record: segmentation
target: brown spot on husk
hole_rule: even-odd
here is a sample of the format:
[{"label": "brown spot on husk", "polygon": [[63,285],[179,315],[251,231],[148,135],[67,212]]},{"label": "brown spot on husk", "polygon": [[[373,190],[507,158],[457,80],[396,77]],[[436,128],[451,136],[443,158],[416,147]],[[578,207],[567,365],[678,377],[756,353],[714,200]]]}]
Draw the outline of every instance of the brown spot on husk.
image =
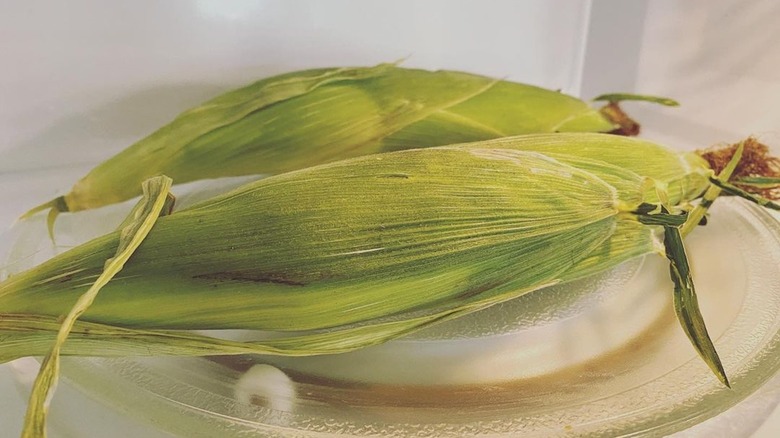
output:
[{"label": "brown spot on husk", "polygon": [[265,283],[271,283],[288,285],[293,286],[304,286],[305,283],[286,277],[280,274],[268,273],[256,273],[232,271],[226,272],[217,272],[197,275],[192,278],[211,280],[221,282],[242,282]]},{"label": "brown spot on husk", "polygon": [[[730,181],[743,190],[771,199],[780,199],[780,186],[765,188],[741,184],[737,182],[740,178],[749,177],[761,177],[780,178],[780,159],[771,155],[768,147],[751,136],[744,141],[743,155],[731,177]],[[716,146],[705,150],[697,151],[698,155],[705,159],[716,174],[720,173],[733,156],[740,143],[727,146]]]}]

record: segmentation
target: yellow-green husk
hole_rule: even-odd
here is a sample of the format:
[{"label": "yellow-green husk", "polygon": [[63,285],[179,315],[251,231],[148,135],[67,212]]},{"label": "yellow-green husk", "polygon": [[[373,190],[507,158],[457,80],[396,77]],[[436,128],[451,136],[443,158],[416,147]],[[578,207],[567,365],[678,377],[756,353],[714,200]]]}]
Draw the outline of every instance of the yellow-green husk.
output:
[{"label": "yellow-green husk", "polygon": [[[671,258],[677,313],[700,354],[727,386],[726,375],[703,325],[677,228],[686,220],[679,215],[709,187],[714,172],[694,154],[680,154],[646,141],[599,134],[541,134],[426,149],[416,149],[359,157],[267,178],[162,218],[170,179],[164,178],[151,202],[147,195],[121,230],[93,240],[0,283],[0,361],[49,352],[32,398],[26,430],[30,437],[44,436],[45,398],[56,379],[58,355],[190,355],[258,353],[297,355],[336,353],[381,343],[446,319],[454,318],[550,285],[568,281],[611,268],[633,257],[656,252]],[[234,329],[268,330],[278,335],[255,343],[233,342],[175,331],[183,329]],[[67,313],[64,324],[57,318]]]},{"label": "yellow-green husk", "polygon": [[[411,311],[437,311],[489,296],[509,297],[553,283],[566,281],[608,268],[636,256],[658,249],[652,228],[639,223],[630,212],[644,202],[657,203],[657,186],[665,185],[672,203],[682,206],[708,187],[706,164],[642,140],[594,134],[525,136],[453,147],[398,152],[353,159],[268,178],[189,209],[162,218],[122,272],[106,286],[83,320],[127,327],[166,329],[243,328],[284,331],[296,331],[337,327]],[[0,285],[0,313],[57,316],[63,313],[102,271],[103,262],[115,252],[118,236],[114,233],[84,244]]]},{"label": "yellow-green husk", "polygon": [[550,132],[608,132],[618,127],[609,117],[580,100],[557,91],[455,71],[432,71],[400,68],[390,63],[366,68],[325,68],[289,73],[265,79],[217,97],[183,113],[170,123],[96,167],[74,185],[70,192],[32,211],[49,208],[56,212],[90,209],[132,198],[140,194],[141,181],[164,173],[178,183],[209,178],[255,174],[275,174],[361,155],[482,140],[518,134]]}]

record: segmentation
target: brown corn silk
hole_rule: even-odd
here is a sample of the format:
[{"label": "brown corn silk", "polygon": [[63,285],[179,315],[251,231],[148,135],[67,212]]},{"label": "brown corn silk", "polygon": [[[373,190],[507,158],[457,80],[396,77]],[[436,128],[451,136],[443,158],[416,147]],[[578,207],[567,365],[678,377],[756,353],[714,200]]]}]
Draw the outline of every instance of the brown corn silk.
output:
[{"label": "brown corn silk", "polygon": [[[769,199],[780,199],[780,159],[771,155],[768,146],[761,143],[753,136],[741,143],[727,146],[716,146],[697,152],[709,165],[716,174],[723,171],[731,160],[739,146],[742,145],[743,150],[741,158],[737,164],[730,178],[737,187]],[[754,179],[758,184],[745,184]]]}]

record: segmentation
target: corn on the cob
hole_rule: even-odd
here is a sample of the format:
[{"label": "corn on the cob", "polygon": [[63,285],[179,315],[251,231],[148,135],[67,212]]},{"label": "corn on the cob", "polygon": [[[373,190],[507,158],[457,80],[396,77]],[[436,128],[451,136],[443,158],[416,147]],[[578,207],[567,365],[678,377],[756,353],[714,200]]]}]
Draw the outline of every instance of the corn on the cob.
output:
[{"label": "corn on the cob", "polygon": [[[51,208],[52,212],[90,209],[139,196],[141,181],[164,173],[178,183],[208,178],[254,174],[275,174],[360,155],[489,139],[503,136],[543,132],[606,132],[619,128],[618,122],[632,123],[612,101],[603,111],[590,108],[585,102],[556,91],[454,71],[425,71],[385,64],[369,68],[336,68],[309,70],[272,77],[225,94],[183,113],[172,122],[98,166],[75,184],[69,193],[31,211]],[[634,98],[625,94],[610,100]]]},{"label": "corn on the cob", "polygon": [[[704,193],[713,171],[695,154],[680,154],[643,140],[595,134],[526,135],[448,148],[379,155],[319,167],[270,178],[162,219],[122,273],[110,283],[84,317],[90,321],[129,327],[166,329],[249,328],[272,330],[306,330],[340,326],[449,301],[483,287],[498,288],[498,278],[519,275],[538,287],[552,281],[566,281],[607,269],[630,258],[659,249],[652,228],[638,222],[630,213],[644,203],[658,204],[657,187],[667,188],[666,202],[680,207]],[[118,233],[92,241],[0,284],[0,314],[60,316],[102,271],[104,261],[115,253]],[[575,237],[581,246],[592,232],[594,238],[562,267],[546,260],[544,275],[527,271],[506,275],[505,270],[528,257],[529,266],[543,254],[551,259]],[[180,306],[182,302],[204,305],[200,312]]]},{"label": "corn on the cob", "polygon": [[[679,154],[648,142],[596,134],[530,136],[361,157],[272,177],[160,219],[120,273],[106,283],[81,322],[73,320],[72,342],[61,347],[63,354],[136,354],[141,340],[148,353],[185,355],[257,352],[298,355],[339,352],[383,342],[441,320],[455,317],[539,288],[610,268],[632,257],[652,252],[664,253],[673,263],[678,315],[698,351],[724,383],[728,382],[699,315],[677,228],[685,219],[665,212],[679,213],[717,180],[707,162],[692,154]],[[0,284],[0,329],[6,342],[0,347],[0,359],[40,353],[42,344],[55,338],[56,318],[71,309],[78,296],[109,272],[104,263],[124,247],[120,232],[91,241]],[[208,329],[243,328],[288,332],[288,336],[251,345],[165,331],[171,329]]]},{"label": "corn on the cob", "polygon": [[[84,317],[90,321],[129,327],[166,329],[249,328],[272,330],[312,330],[359,322],[428,306],[457,305],[456,297],[486,294],[481,289],[498,290],[511,278],[513,291],[574,279],[657,249],[651,228],[637,222],[630,212],[645,202],[657,203],[657,195],[646,183],[648,175],[673,189],[668,198],[676,206],[696,197],[709,185],[707,163],[692,155],[677,153],[645,141],[594,134],[528,136],[441,149],[411,151],[350,160],[273,177],[160,220],[123,272],[108,285]],[[61,315],[102,271],[104,261],[114,254],[119,236],[115,233],[85,244],[0,285],[0,314]],[[181,302],[204,304],[200,311],[182,307]],[[531,151],[556,151],[556,160]],[[561,262],[554,261],[561,251],[574,255]],[[612,164],[591,157],[600,156]]]},{"label": "corn on the cob", "polygon": [[[620,209],[631,210],[632,206],[619,206],[615,189],[594,176],[538,154],[517,151],[449,148],[373,156],[276,176],[200,205],[161,219],[128,266],[105,289],[85,317],[89,320],[135,327],[178,328],[218,328],[239,327],[272,330],[310,330],[357,322],[447,300],[518,277],[517,268],[526,264],[524,276],[529,284],[546,284],[579,257],[558,264],[550,261],[555,253],[578,242],[584,257],[612,232]],[[19,274],[0,292],[3,313],[29,313],[58,315],[72,304],[73,298],[102,271],[104,261],[116,251],[118,233],[81,246],[41,266],[37,275]],[[175,300],[202,302],[220,294],[235,294],[235,300],[220,300],[202,312],[181,312],[169,305]],[[131,315],[127,307],[154,308],[153,315]],[[178,290],[176,294],[145,293],[141,290]],[[184,230],[190,236],[212,236],[216,239],[182,239]],[[326,300],[334,309],[324,313],[321,306]],[[584,232],[593,234],[592,240],[576,238]]]}]

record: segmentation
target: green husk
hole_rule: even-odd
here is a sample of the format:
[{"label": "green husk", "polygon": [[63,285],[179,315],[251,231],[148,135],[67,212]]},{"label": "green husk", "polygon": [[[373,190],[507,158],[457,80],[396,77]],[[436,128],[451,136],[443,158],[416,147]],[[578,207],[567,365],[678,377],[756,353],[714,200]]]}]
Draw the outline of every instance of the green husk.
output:
[{"label": "green husk", "polygon": [[754,187],[764,189],[771,189],[780,187],[780,178],[774,177],[741,177],[737,182],[741,185]]},{"label": "green husk", "polygon": [[[626,172],[652,180],[655,184],[646,185],[642,196],[649,203],[661,202],[656,192],[656,185],[661,184],[665,186],[669,202],[674,205],[684,204],[699,197],[710,185],[708,178],[713,173],[708,163],[696,153],[676,151],[664,146],[642,139],[617,136],[607,136],[595,133],[567,133],[563,134],[539,134],[502,138],[474,143],[474,147],[478,147],[534,151],[550,156],[555,156],[568,164],[594,173],[617,188],[623,197],[633,191],[620,188],[621,181],[631,181]],[[592,166],[586,165],[589,160],[608,164],[611,168],[603,172]],[[571,159],[561,158],[568,155]]]},{"label": "green husk", "polygon": [[[85,317],[90,321],[138,328],[249,328],[296,331],[335,327],[413,310],[423,310],[488,287],[496,289],[502,272],[527,260],[528,265],[570,250],[570,240],[593,234],[593,241],[573,245],[584,252],[563,267],[548,263],[558,274],[551,276],[512,273],[530,278],[533,284],[566,281],[607,269],[633,257],[659,251],[657,233],[628,214],[654,196],[656,183],[634,171],[655,176],[672,188],[678,181],[706,181],[706,164],[692,171],[690,159],[646,141],[594,134],[528,136],[425,151],[421,150],[355,159],[270,178],[160,220],[147,243],[143,245],[123,273],[108,285]],[[115,251],[117,235],[106,236],[81,246],[0,285],[0,313],[59,316],[100,273],[103,261]],[[696,184],[680,185],[675,202],[702,189]],[[535,168],[518,171],[517,157],[539,163]],[[527,150],[554,151],[581,155],[552,154],[555,159],[531,153]],[[203,312],[181,308],[181,301],[203,306]],[[592,189],[602,187],[601,197],[593,198]],[[215,294],[233,297],[213,303]],[[587,157],[602,156],[613,164]],[[684,172],[701,176],[691,180]],[[444,207],[432,201],[449,203]]]},{"label": "green husk", "polygon": [[[543,287],[602,271],[633,257],[655,252],[670,258],[677,316],[698,352],[723,382],[729,382],[702,320],[680,238],[688,202],[702,196],[713,178],[711,168],[695,155],[679,154],[648,142],[596,134],[530,136],[361,157],[267,178],[174,214],[158,218],[159,212],[170,208],[171,199],[158,195],[155,210],[140,216],[149,220],[134,252],[123,247],[126,240],[119,231],[88,242],[0,284],[0,361],[42,353],[55,341],[51,355],[189,355],[253,353],[299,355],[338,353],[381,343],[438,322],[469,313]],[[42,434],[46,395],[57,367],[46,362],[31,403],[30,433]],[[175,331],[182,329],[225,329],[231,328],[273,331],[271,338],[251,343],[235,342]],[[117,254],[128,261],[123,268],[104,262]],[[140,221],[136,217],[123,224],[132,227]],[[63,325],[57,317],[71,312]]]},{"label": "green husk", "polygon": [[173,181],[166,177],[158,177],[146,181],[143,185],[144,196],[125,222],[121,225],[118,245],[115,256],[106,260],[103,271],[92,286],[81,296],[60,324],[53,345],[41,364],[40,370],[32,388],[22,434],[22,438],[46,437],[45,423],[50,399],[56,386],[59,374],[60,352],[78,318],[90,307],[99,292],[122,268],[151,230],[158,217],[165,213],[170,204],[168,191]]},{"label": "green husk", "polygon": [[773,201],[750,193],[734,185],[724,181],[716,177],[711,177],[710,182],[715,186],[719,188],[724,192],[730,195],[744,198],[765,208],[778,211],[780,209],[780,205]]},{"label": "green husk", "polygon": [[664,243],[667,257],[670,262],[670,275],[674,284],[674,308],[683,329],[697,352],[717,377],[726,387],[730,387],[730,383],[715,347],[709,335],[702,315],[700,311],[687,257],[683,245],[682,236],[679,229],[675,227],[665,227]]},{"label": "green husk", "polygon": [[406,69],[389,64],[366,68],[330,68],[301,71],[268,78],[225,94],[183,113],[170,123],[96,167],[74,185],[69,193],[33,209],[24,216],[48,209],[58,212],[91,209],[138,196],[141,181],[164,173],[178,183],[208,178],[254,174],[275,174],[356,156],[412,148],[428,147],[530,133],[551,132],[610,132],[629,119],[614,105],[606,112],[591,108],[587,103],[556,91],[459,72]]},{"label": "green husk", "polygon": [[598,96],[593,99],[595,101],[605,101],[615,103],[625,101],[636,101],[656,103],[661,105],[674,107],[679,106],[679,102],[670,98],[640,94],[626,93],[610,93],[608,94],[603,94]]},{"label": "green husk", "polygon": [[[499,286],[511,282],[515,290],[548,283],[576,262],[578,256],[562,262],[550,261],[560,251],[589,253],[611,234],[619,213],[615,189],[594,176],[538,154],[518,151],[442,148],[360,158],[269,178],[211,201],[160,219],[150,236],[119,276],[109,283],[84,317],[88,321],[148,328],[249,328],[277,330],[310,330],[358,322],[411,310],[420,310]],[[101,272],[102,262],[116,249],[116,233],[87,243],[0,285],[0,312],[57,316]],[[204,303],[203,311],[182,309],[182,300],[193,305]],[[213,303],[215,294],[233,297]],[[528,284],[513,285],[518,275]],[[184,236],[205,236],[192,240]]]}]

